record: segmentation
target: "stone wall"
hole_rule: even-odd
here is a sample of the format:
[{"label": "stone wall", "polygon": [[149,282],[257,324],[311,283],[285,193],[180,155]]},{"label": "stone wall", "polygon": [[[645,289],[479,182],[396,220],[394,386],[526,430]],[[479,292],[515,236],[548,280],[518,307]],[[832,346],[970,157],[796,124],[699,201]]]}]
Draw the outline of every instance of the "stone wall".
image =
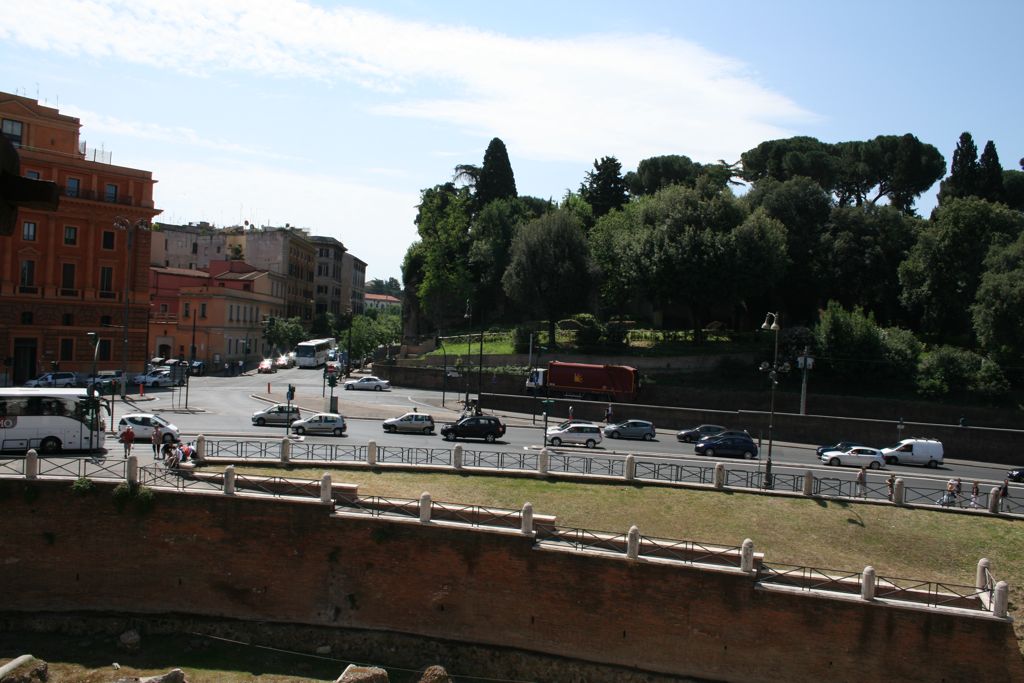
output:
[{"label": "stone wall", "polygon": [[522,534],[334,514],[322,504],[217,494],[156,492],[153,506],[115,506],[109,485],[98,484],[94,494],[74,495],[68,482],[0,481],[0,486],[3,515],[0,549],[3,610],[28,612],[111,611],[157,615],[166,613],[392,632],[488,646],[505,647],[666,674],[720,680],[768,681],[873,680],[929,681],[1024,680],[1024,666],[1010,622],[985,616],[821,597],[759,588],[745,574],[539,547]]}]

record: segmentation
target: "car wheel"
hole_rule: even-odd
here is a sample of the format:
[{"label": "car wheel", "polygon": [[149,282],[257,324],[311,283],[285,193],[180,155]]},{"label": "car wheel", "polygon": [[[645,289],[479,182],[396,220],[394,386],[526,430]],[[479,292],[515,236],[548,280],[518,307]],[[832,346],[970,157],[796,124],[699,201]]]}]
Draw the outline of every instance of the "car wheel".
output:
[{"label": "car wheel", "polygon": [[350,385],[346,384],[344,388],[346,389],[344,390],[352,390],[353,387]]},{"label": "car wheel", "polygon": [[382,391],[382,387],[378,385],[374,387],[374,391]]},{"label": "car wheel", "polygon": [[886,464],[891,465],[898,465],[899,461],[897,457],[889,456],[885,457]]},{"label": "car wheel", "polygon": [[880,468],[880,464],[876,461],[874,461],[870,463],[869,468],[873,470],[876,470]]},{"label": "car wheel", "polygon": [[494,443],[495,439],[495,435],[493,434],[489,434],[485,435],[485,442],[490,443]]},{"label": "car wheel", "polygon": [[754,455],[752,451],[744,451],[743,455],[744,459],[753,459]]},{"label": "car wheel", "polygon": [[385,432],[392,433],[396,432],[394,427],[389,425],[385,425],[383,428]]},{"label": "car wheel", "polygon": [[588,439],[585,444],[587,448],[591,449],[595,447],[596,446],[596,442],[592,439]]},{"label": "car wheel", "polygon": [[422,431],[424,435],[429,435],[433,432],[432,428],[428,427],[424,427]]},{"label": "car wheel", "polygon": [[61,443],[56,437],[48,437],[43,439],[40,445],[40,451],[46,454],[54,454],[60,452],[61,448]]},{"label": "car wheel", "polygon": [[840,460],[834,457],[829,460],[828,464],[833,467],[841,465],[840,464]]},{"label": "car wheel", "polygon": [[256,424],[259,426],[263,426],[266,424],[266,420],[262,417],[258,418],[257,417]]},{"label": "car wheel", "polygon": [[305,433],[305,428],[301,426],[294,428],[295,433],[299,435],[304,435]]},{"label": "car wheel", "polygon": [[614,431],[609,435],[614,439],[619,439],[621,435],[618,431]]},{"label": "car wheel", "polygon": [[165,432],[162,437],[162,442],[166,444],[168,443],[172,443],[176,440],[173,434]]},{"label": "car wheel", "polygon": [[680,439],[685,443],[691,443],[692,439],[688,436],[684,436]]},{"label": "car wheel", "polygon": [[654,436],[650,433],[646,433],[643,437],[645,441],[652,441]]},{"label": "car wheel", "polygon": [[704,455],[707,457],[714,457],[715,453],[714,449],[705,449]]},{"label": "car wheel", "polygon": [[556,447],[560,446],[562,442],[560,438],[556,437],[555,437],[550,440],[551,445]]},{"label": "car wheel", "polygon": [[934,460],[930,460],[927,464],[927,467],[932,469],[936,469],[938,466],[938,462]]}]

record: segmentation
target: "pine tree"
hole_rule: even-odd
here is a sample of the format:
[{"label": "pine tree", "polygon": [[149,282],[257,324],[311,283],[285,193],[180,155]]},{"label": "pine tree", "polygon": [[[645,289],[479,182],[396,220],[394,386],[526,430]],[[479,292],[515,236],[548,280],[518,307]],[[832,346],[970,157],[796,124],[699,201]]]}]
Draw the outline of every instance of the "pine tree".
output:
[{"label": "pine tree", "polygon": [[476,182],[476,207],[478,211],[495,199],[518,197],[514,175],[503,140],[496,137],[491,140],[485,152],[483,164]]},{"label": "pine tree", "polygon": [[980,157],[978,183],[979,196],[990,201],[997,202],[1004,202],[1003,172],[994,143],[990,140],[986,145]]},{"label": "pine tree", "polygon": [[614,157],[605,157],[594,162],[594,171],[587,172],[586,181],[581,185],[580,194],[592,207],[594,219],[598,219],[613,210],[620,208],[627,203],[628,199],[627,187],[621,173],[621,163]]},{"label": "pine tree", "polygon": [[977,149],[970,132],[963,132],[960,137],[951,163],[950,174],[942,183],[940,187],[939,199],[940,203],[948,199],[979,196],[978,187],[979,166]]}]

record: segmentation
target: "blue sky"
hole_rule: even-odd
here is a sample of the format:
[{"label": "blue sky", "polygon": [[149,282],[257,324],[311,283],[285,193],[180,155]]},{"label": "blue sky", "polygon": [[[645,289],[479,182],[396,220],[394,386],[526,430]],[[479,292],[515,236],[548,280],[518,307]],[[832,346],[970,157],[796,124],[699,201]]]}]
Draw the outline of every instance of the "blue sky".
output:
[{"label": "blue sky", "polygon": [[[154,198],[165,222],[292,224],[338,238],[368,264],[367,277],[398,277],[406,248],[417,238],[413,221],[420,190],[450,180],[456,164],[480,164],[489,139],[499,136],[507,146],[520,193],[556,199],[577,188],[597,157],[616,155],[628,171],[649,155],[684,154],[700,162],[736,161],[742,152],[767,139],[807,134],[829,142],[911,132],[939,149],[949,163],[960,132],[970,130],[980,148],[991,138],[1005,168],[1017,168],[1024,151],[1024,93],[1020,54],[1024,2],[819,2],[522,1],[507,3],[406,0],[346,3],[263,0],[34,2],[7,3],[0,31],[0,89],[38,99],[82,120],[82,140],[111,152],[115,164],[151,170],[158,181]],[[918,202],[925,214],[934,204],[934,189]]]}]

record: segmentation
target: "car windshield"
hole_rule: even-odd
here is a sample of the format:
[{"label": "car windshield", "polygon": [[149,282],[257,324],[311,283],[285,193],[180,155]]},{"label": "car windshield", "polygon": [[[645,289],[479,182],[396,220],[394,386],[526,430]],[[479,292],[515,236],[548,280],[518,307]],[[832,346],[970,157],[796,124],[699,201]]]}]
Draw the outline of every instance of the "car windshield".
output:
[{"label": "car windshield", "polygon": [[169,423],[161,417],[153,415],[151,421],[155,423],[160,426],[167,426]]}]

